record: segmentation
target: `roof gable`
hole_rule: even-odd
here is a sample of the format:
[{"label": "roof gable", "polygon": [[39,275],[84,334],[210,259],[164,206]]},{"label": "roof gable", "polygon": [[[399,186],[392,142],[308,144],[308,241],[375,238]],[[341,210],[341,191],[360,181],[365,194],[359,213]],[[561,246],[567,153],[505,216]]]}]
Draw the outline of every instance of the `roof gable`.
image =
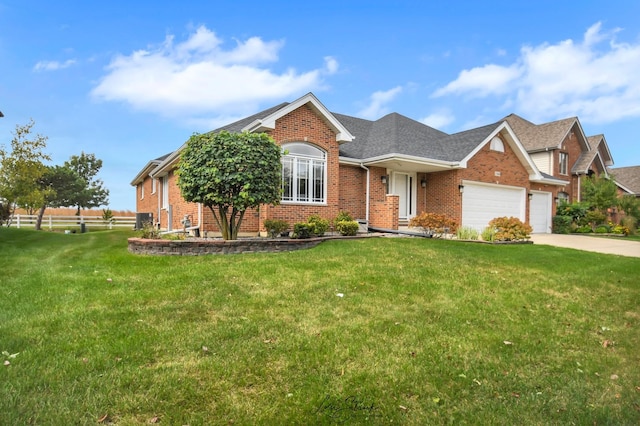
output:
[{"label": "roof gable", "polygon": [[511,114],[503,119],[508,122],[526,150],[531,153],[534,152],[561,148],[562,144],[568,135],[573,131],[577,134],[577,137],[583,151],[588,151],[590,148],[581,126],[577,117],[572,117],[545,123],[538,125],[526,120],[515,114]]},{"label": "roof gable", "polygon": [[247,123],[240,131],[258,132],[275,129],[277,120],[304,105],[308,105],[321,116],[321,118],[336,132],[336,141],[340,143],[349,142],[355,138],[349,131],[311,92],[302,97],[277,109],[262,117],[256,118],[252,121]]}]

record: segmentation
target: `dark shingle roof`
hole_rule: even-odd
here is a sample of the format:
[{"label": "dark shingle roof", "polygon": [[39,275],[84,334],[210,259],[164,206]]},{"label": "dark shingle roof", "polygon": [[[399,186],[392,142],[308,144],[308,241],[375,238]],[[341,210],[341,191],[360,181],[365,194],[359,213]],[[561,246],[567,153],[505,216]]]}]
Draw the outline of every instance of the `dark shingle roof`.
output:
[{"label": "dark shingle roof", "polygon": [[333,114],[355,137],[354,141],[341,145],[340,152],[341,156],[357,159],[365,159],[390,154],[399,154],[443,161],[459,161],[463,159],[494,131],[500,123],[490,125],[450,135],[404,116],[396,113],[389,114],[375,121],[366,120],[341,114]]},{"label": "dark shingle roof", "polygon": [[630,190],[635,194],[640,194],[640,166],[631,166],[629,167],[612,168],[608,170],[613,176],[614,180]]},{"label": "dark shingle roof", "polygon": [[264,118],[283,108],[289,104],[288,101],[280,104],[247,117],[232,123],[219,128],[212,131],[212,133],[216,133],[225,130],[231,133],[240,132],[242,129],[256,120]]}]

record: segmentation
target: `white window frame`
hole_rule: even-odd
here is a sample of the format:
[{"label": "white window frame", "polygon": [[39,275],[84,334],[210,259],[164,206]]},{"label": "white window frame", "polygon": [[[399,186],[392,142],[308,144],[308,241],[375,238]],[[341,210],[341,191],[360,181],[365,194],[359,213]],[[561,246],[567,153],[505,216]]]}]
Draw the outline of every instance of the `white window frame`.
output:
[{"label": "white window frame", "polygon": [[162,208],[164,209],[168,209],[169,205],[169,175],[168,175],[161,177],[162,181]]},{"label": "white window frame", "polygon": [[[283,145],[282,170],[282,196],[281,200],[283,204],[303,204],[326,205],[327,199],[327,152],[316,146],[302,142],[294,142]],[[317,187],[318,183],[323,186],[319,192]],[[287,170],[291,171],[289,176]]]},{"label": "white window frame", "polygon": [[568,175],[568,154],[564,152],[560,152],[559,155],[559,173],[563,175]]},{"label": "white window frame", "polygon": [[143,200],[144,198],[144,181],[140,183],[140,200]]},{"label": "white window frame", "polygon": [[152,178],[152,194],[155,194],[157,190],[157,185],[156,178]]}]

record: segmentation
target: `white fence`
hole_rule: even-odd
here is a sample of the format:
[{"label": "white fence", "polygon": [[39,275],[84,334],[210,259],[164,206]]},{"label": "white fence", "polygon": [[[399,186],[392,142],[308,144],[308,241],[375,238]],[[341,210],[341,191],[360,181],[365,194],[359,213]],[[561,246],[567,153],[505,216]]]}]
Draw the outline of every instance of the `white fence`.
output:
[{"label": "white fence", "polygon": [[[136,217],[128,216],[114,216],[111,221],[106,221],[100,216],[80,216],[44,215],[41,224],[42,229],[65,228],[72,228],[84,226],[88,229],[94,228],[103,229],[126,228],[133,229],[136,224]],[[35,228],[37,220],[37,215],[15,214],[10,221],[11,227],[22,228]]]}]

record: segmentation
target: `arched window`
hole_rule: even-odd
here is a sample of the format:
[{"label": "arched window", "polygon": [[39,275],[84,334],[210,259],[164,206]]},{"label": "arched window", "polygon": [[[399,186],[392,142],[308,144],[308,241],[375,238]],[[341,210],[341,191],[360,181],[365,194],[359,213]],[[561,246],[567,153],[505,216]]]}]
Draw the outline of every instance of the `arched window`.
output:
[{"label": "arched window", "polygon": [[326,152],[314,146],[304,143],[300,143],[296,142],[283,145],[282,170],[283,182],[282,187],[283,193],[282,198],[282,202],[313,203],[322,204],[326,203]]},{"label": "arched window", "polygon": [[503,152],[504,152],[504,145],[502,141],[499,137],[495,136],[491,141],[490,144],[490,148],[492,151]]}]

